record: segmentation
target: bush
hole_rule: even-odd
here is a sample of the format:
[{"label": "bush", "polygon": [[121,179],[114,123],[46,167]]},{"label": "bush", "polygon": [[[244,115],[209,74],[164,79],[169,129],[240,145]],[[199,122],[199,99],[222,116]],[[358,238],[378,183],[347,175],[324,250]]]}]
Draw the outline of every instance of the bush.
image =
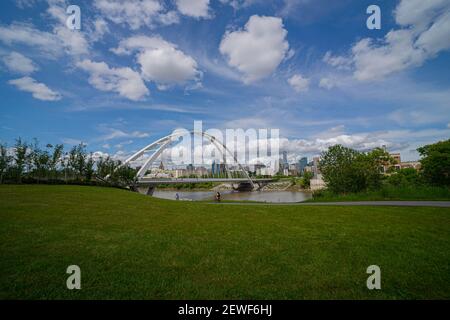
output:
[{"label": "bush", "polygon": [[417,170],[416,170],[412,168],[405,168],[397,171],[388,176],[386,180],[386,183],[393,186],[419,186],[424,184],[423,178],[422,177]]}]

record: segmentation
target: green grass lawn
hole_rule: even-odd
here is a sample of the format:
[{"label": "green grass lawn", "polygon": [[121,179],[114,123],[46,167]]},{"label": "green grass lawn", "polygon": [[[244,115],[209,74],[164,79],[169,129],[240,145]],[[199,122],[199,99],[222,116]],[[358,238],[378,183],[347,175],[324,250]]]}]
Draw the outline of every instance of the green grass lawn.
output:
[{"label": "green grass lawn", "polygon": [[[450,299],[450,209],[440,208],[272,206],[236,206],[162,200],[112,188],[72,186],[0,186],[0,299],[83,299],[87,298],[110,299],[130,298],[137,299],[408,299]],[[366,287],[366,268],[373,264],[380,265],[382,274],[382,290],[369,291]],[[82,276],[82,290],[66,290],[66,267],[73,264],[80,265]]]},{"label": "green grass lawn", "polygon": [[422,186],[384,186],[378,190],[372,191],[363,191],[358,193],[336,194],[326,190],[317,191],[313,194],[313,198],[306,201],[308,202],[323,202],[346,201],[371,201],[394,200],[402,201],[413,200],[445,201],[450,201],[450,188],[446,187]]}]

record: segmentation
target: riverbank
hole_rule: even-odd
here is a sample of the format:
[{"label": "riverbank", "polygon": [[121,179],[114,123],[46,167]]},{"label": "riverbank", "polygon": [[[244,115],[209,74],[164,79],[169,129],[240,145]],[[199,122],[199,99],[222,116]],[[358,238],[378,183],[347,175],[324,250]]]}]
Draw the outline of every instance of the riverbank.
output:
[{"label": "riverbank", "polygon": [[389,200],[398,201],[421,200],[432,200],[437,201],[446,200],[450,200],[450,188],[427,186],[412,186],[408,187],[394,186],[384,186],[378,190],[355,193],[343,194],[335,194],[326,190],[317,191],[313,193],[313,197],[306,201],[313,202],[327,202],[350,201],[385,201]]},{"label": "riverbank", "polygon": [[[168,201],[113,188],[70,186],[0,186],[0,249],[2,253],[0,264],[3,275],[0,279],[0,299],[450,299],[448,263],[450,248],[450,208],[355,207],[296,205],[237,205]],[[73,264],[80,266],[82,274],[82,290],[66,290],[66,267]],[[380,265],[382,274],[382,290],[367,290],[367,267],[373,264]]]}]

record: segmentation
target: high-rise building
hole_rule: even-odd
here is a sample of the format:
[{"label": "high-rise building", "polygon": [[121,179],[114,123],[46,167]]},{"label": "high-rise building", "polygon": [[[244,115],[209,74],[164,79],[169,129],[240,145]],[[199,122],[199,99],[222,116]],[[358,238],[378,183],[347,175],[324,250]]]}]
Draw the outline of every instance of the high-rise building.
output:
[{"label": "high-rise building", "polygon": [[314,177],[317,177],[318,174],[320,174],[319,165],[320,161],[320,157],[314,157],[313,160],[313,169]]},{"label": "high-rise building", "polygon": [[298,166],[299,164],[299,172],[302,174],[303,173],[305,169],[308,164],[308,162],[307,157],[302,157],[299,161]]},{"label": "high-rise building", "polygon": [[214,160],[211,166],[211,171],[212,175],[218,175],[224,172],[225,172],[225,164],[216,163],[215,160]]},{"label": "high-rise building", "polygon": [[211,174],[214,175],[216,171],[215,164],[215,159],[212,163],[211,168]]}]

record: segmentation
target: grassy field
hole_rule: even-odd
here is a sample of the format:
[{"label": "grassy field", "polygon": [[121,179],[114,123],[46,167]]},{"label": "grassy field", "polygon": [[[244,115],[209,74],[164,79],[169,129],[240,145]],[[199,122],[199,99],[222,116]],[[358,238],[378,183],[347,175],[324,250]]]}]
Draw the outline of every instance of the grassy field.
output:
[{"label": "grassy field", "polygon": [[411,186],[407,187],[401,186],[384,186],[380,189],[375,191],[370,191],[340,195],[334,194],[326,190],[314,192],[312,199],[306,200],[309,202],[323,202],[346,201],[371,201],[394,200],[404,201],[409,200],[433,200],[440,201],[438,200],[450,201],[450,188],[443,187],[423,186]]},{"label": "grassy field", "polygon": [[[204,203],[166,201],[112,188],[72,186],[0,186],[0,299],[118,299],[122,298],[145,299],[411,299],[450,299],[450,209],[440,208],[360,207],[256,206],[213,205]],[[72,264],[80,265],[82,275],[82,290],[66,290],[66,267]],[[382,274],[382,289],[370,291],[366,288],[366,268],[373,264],[380,265]]]}]

